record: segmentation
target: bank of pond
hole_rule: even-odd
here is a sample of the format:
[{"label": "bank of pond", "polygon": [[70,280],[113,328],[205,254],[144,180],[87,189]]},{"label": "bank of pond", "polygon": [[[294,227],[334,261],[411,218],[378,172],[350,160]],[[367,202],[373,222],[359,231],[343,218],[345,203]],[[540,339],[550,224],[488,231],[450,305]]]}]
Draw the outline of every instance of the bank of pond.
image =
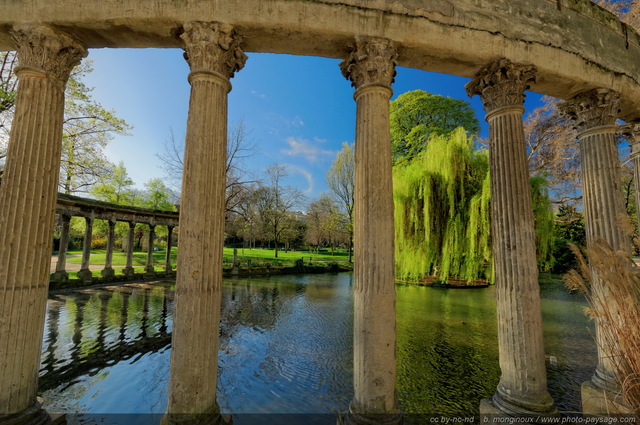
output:
[{"label": "bank of pond", "polygon": [[[263,413],[333,414],[347,410],[353,396],[353,290],[352,273],[330,274],[294,275],[225,279],[223,283],[217,400],[223,412],[241,416],[234,422],[242,424],[242,414]],[[40,390],[49,411],[94,414],[151,414],[135,423],[156,423],[166,407],[175,282],[136,283],[51,292],[48,303],[40,375]],[[407,414],[431,414],[456,416],[477,414],[480,399],[493,395],[499,378],[498,351],[494,287],[467,289],[432,288],[413,285],[397,285],[397,386],[401,409]],[[565,412],[574,412],[580,409],[580,384],[589,379],[596,366],[596,348],[591,335],[592,326],[581,310],[585,303],[580,295],[568,292],[558,279],[548,279],[540,284],[549,389],[559,409]],[[111,423],[108,417],[99,423]]]}]

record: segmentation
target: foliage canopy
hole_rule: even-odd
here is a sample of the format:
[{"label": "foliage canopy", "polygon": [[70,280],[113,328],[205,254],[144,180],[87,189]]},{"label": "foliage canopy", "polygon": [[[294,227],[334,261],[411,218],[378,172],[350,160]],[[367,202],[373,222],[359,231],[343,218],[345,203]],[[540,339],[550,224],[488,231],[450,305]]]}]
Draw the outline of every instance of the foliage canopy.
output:
[{"label": "foliage canopy", "polygon": [[436,95],[420,90],[415,90],[403,94],[390,103],[390,117],[392,148],[392,152],[394,163],[410,160],[425,149],[431,136],[438,135],[446,136],[459,127],[464,127],[469,134],[477,134],[480,129],[479,122],[472,107],[467,101]]}]

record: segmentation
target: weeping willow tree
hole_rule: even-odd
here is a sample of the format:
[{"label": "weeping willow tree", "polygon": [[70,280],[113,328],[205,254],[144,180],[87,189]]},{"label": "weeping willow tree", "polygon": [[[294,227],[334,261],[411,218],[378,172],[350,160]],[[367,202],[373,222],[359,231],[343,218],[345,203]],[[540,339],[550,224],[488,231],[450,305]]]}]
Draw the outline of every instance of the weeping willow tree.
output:
[{"label": "weeping willow tree", "polygon": [[[464,129],[460,128],[447,136],[435,136],[430,139],[427,148],[412,160],[394,167],[394,191],[396,247],[396,276],[401,279],[414,280],[429,275],[444,280],[450,277],[471,281],[478,279],[493,280],[493,264],[490,229],[490,188],[488,155],[486,151],[475,151],[472,138],[468,137]],[[532,181],[536,219],[536,233],[544,247],[538,250],[539,260],[549,262],[553,225],[553,216],[544,187],[544,179],[537,178]]]}]

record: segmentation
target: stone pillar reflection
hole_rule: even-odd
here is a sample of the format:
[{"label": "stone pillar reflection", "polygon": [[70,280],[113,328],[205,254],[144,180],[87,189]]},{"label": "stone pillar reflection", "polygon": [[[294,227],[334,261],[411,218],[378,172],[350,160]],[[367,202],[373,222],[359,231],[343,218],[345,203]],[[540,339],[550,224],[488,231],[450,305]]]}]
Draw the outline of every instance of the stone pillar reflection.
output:
[{"label": "stone pillar reflection", "polygon": [[50,267],[50,263],[61,150],[65,84],[73,67],[86,55],[86,49],[77,40],[62,32],[43,25],[21,25],[9,30],[18,51],[19,66],[15,70],[19,83],[0,196],[0,383],[0,422],[33,423],[49,419],[36,397]]},{"label": "stone pillar reflection", "polygon": [[540,298],[539,291],[534,222],[522,117],[524,110],[524,92],[535,79],[535,67],[517,64],[501,59],[481,69],[466,87],[469,96],[480,95],[484,105],[490,134],[491,226],[493,246],[499,349],[501,376],[496,392],[491,400],[483,400],[480,408],[481,414],[532,415],[549,415],[557,413],[547,388]]},{"label": "stone pillar reflection", "polygon": [[[620,167],[615,124],[618,112],[619,94],[607,89],[596,89],[578,94],[574,98],[559,105],[562,112],[571,119],[578,133],[580,148],[583,185],[582,189],[586,232],[587,246],[601,238],[615,250],[630,252],[629,238],[625,235],[618,221],[620,216],[626,213],[620,186]],[[615,378],[610,356],[615,355],[616,348],[609,346],[601,336],[600,325],[596,320],[596,336],[598,348],[598,365],[591,381],[583,384],[582,389],[583,412],[588,413],[605,413],[611,409],[605,399],[614,400],[620,390]],[[592,292],[606,298],[609,292],[606,283],[596,277],[592,281]]]},{"label": "stone pillar reflection", "polygon": [[115,239],[115,227],[116,223],[115,219],[108,219],[108,229],[107,242],[106,253],[105,266],[101,273],[102,277],[107,278],[112,278],[115,274],[112,264],[113,251]]},{"label": "stone pillar reflection", "polygon": [[127,235],[126,260],[126,265],[122,272],[126,276],[131,277],[134,275],[133,260],[134,238],[135,234],[135,230],[136,222],[128,222],[129,227]]},{"label": "stone pillar reflection", "polygon": [[61,214],[60,217],[61,226],[58,257],[56,265],[56,270],[54,274],[53,279],[58,282],[64,282],[68,281],[68,274],[66,271],[66,256],[68,248],[69,231],[71,215]]},{"label": "stone pillar reflection", "polygon": [[155,236],[155,225],[149,224],[148,242],[147,251],[147,256],[145,270],[146,273],[151,275],[155,273],[155,270],[153,264],[153,255]]},{"label": "stone pillar reflection", "polygon": [[82,260],[81,267],[78,273],[78,277],[85,283],[91,282],[92,278],[92,274],[90,268],[90,260],[92,239],[93,221],[93,217],[85,217],[86,224],[83,242],[83,247]]},{"label": "stone pillar reflection", "polygon": [[362,424],[376,423],[395,424],[401,421],[396,391],[396,334],[394,260],[394,239],[391,150],[389,116],[389,101],[392,94],[391,84],[394,78],[397,53],[388,39],[362,37],[356,39],[356,45],[349,57],[341,63],[342,74],[356,87],[354,96],[357,106],[355,151],[354,222],[355,255],[354,270],[354,399],[350,405],[350,413],[340,420],[348,423]]},{"label": "stone pillar reflection", "polygon": [[220,420],[219,409],[216,400],[216,393],[224,231],[227,116],[227,95],[231,88],[229,80],[244,65],[246,57],[240,48],[240,40],[231,26],[219,23],[190,22],[185,25],[181,37],[185,44],[186,55],[191,71],[189,78],[191,89],[184,159],[184,172],[179,223],[180,229],[180,246],[178,257],[171,358],[168,409],[162,423],[175,423],[191,420]]},{"label": "stone pillar reflection", "polygon": [[165,272],[171,272],[172,270],[171,260],[172,242],[172,237],[174,226],[167,226],[167,244],[165,260]]}]

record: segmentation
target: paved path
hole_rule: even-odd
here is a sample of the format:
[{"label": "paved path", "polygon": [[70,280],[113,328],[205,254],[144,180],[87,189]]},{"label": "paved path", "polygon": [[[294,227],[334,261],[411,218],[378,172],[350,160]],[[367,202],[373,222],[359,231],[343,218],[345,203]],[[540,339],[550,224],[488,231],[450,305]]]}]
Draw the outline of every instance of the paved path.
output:
[{"label": "paved path", "polygon": [[[69,258],[78,257],[82,256],[79,254],[75,254],[73,255],[68,255],[65,268],[67,272],[75,272],[79,271],[81,267],[81,263],[68,262]],[[51,258],[50,273],[54,273],[56,270],[57,259],[58,255],[52,255]],[[104,269],[104,264],[90,264],[89,267],[90,270],[100,270]],[[125,265],[113,265],[112,268],[116,269],[125,267]]]}]

